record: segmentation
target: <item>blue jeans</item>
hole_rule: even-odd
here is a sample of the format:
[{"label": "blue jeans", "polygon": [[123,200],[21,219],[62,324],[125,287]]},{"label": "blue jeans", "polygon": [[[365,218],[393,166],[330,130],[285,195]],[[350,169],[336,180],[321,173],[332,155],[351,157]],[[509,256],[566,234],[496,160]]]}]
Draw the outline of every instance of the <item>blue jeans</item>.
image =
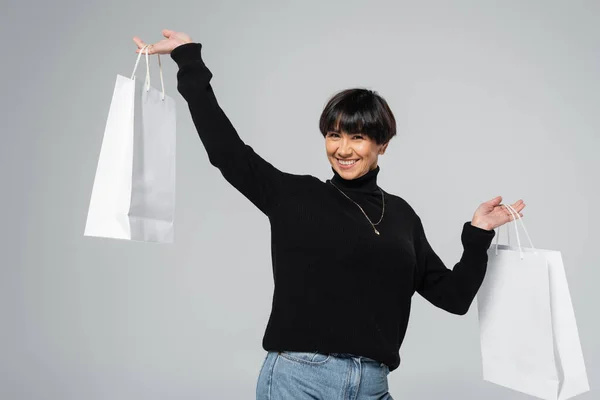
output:
[{"label": "blue jeans", "polygon": [[327,354],[316,352],[268,351],[261,368],[256,388],[256,400],[263,400],[394,400],[389,393],[387,376],[389,372],[387,365],[366,357],[343,353],[331,353]]}]

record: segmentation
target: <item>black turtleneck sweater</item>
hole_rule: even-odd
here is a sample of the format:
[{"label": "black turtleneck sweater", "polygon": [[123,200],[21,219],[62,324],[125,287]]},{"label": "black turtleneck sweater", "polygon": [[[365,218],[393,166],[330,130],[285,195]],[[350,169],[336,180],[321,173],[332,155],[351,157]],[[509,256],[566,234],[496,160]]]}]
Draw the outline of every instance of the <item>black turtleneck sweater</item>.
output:
[{"label": "black turtleneck sweater", "polygon": [[273,166],[242,141],[218,103],[210,83],[212,74],[201,58],[201,43],[188,43],[174,49],[171,56],[178,66],[178,90],[188,103],[192,119],[212,165],[219,169],[224,178],[268,217],[271,227],[271,246],[274,287],[272,308],[262,343],[264,350],[315,351],[326,353],[348,353],[365,356],[387,364],[391,372],[400,365],[399,350],[405,335],[411,307],[411,298],[415,291],[434,305],[451,313],[462,315],[467,312],[484,278],[487,262],[487,250],[496,232],[475,227],[468,221],[463,224],[461,239],[464,249],[460,261],[451,269],[447,268],[428,243],[420,218],[409,204],[400,197],[384,191],[385,213],[376,233],[359,208],[333,186],[332,182],[363,208],[371,221],[378,222],[382,212],[382,195],[377,184],[378,167],[355,180],[344,180],[332,167],[333,177],[325,182],[311,175],[297,175],[284,172]]}]

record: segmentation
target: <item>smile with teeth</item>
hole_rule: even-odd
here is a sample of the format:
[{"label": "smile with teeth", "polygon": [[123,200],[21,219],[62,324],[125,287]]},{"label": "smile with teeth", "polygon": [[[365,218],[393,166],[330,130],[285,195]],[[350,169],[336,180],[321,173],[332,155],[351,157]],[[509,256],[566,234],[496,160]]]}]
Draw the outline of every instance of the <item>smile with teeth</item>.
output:
[{"label": "smile with teeth", "polygon": [[358,160],[344,160],[338,159],[339,164],[345,166],[350,166],[355,164]]}]

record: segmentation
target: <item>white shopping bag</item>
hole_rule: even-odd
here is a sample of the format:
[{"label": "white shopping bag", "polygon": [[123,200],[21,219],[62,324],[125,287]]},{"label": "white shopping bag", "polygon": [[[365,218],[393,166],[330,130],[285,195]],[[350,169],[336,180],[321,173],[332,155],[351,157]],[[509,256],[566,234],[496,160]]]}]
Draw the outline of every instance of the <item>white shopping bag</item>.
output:
[{"label": "white shopping bag", "polygon": [[560,251],[535,249],[520,217],[512,207],[507,206],[514,218],[518,216],[532,248],[521,247],[516,219],[514,220],[517,236],[518,248],[507,245],[498,245],[499,230],[494,244],[488,251],[488,262],[486,275],[477,296],[483,371],[484,380],[543,399],[552,400],[564,400],[590,390],[575,317]]},{"label": "white shopping bag", "polygon": [[106,125],[91,196],[84,235],[147,242],[172,243],[174,239],[175,175],[176,116],[174,99],[165,95],[160,56],[158,58],[162,88],[161,92],[150,86],[148,51],[146,46],[146,78],[144,82],[136,78],[135,74],[143,50],[139,52],[131,78],[119,75],[117,77]]}]

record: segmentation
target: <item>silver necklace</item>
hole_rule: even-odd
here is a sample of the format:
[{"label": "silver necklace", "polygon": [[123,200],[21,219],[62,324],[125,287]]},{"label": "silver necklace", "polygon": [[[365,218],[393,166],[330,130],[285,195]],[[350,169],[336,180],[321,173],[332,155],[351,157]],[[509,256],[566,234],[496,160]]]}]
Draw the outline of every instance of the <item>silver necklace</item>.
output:
[{"label": "silver necklace", "polygon": [[380,219],[377,223],[373,224],[367,215],[359,204],[358,204],[349,197],[341,190],[330,180],[329,182],[342,194],[356,205],[357,205],[372,226],[374,230],[377,235],[380,235],[380,232],[374,227],[377,225],[382,221],[384,215],[385,209],[385,204],[383,191],[379,188],[378,188],[382,195],[382,201],[383,207],[382,214]]}]

